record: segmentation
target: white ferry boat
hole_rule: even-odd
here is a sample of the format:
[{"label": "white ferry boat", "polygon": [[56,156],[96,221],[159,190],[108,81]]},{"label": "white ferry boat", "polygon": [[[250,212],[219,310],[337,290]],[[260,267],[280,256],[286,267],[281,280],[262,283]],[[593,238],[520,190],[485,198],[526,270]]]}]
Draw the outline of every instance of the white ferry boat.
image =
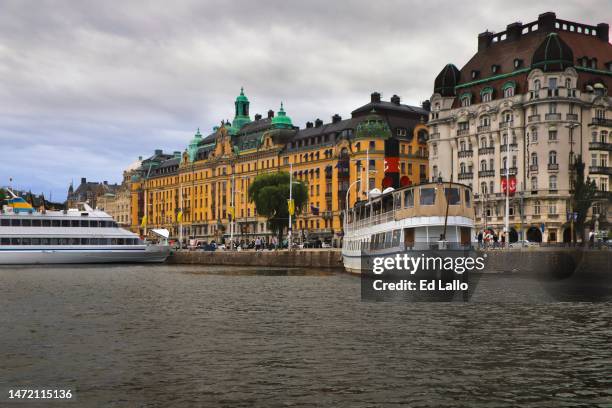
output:
[{"label": "white ferry boat", "polygon": [[135,234],[119,227],[111,216],[102,211],[93,209],[84,203],[81,209],[70,209],[66,211],[36,211],[22,198],[17,196],[9,189],[8,205],[4,205],[0,213],[0,265],[99,263],[154,262],[164,262],[171,251],[163,231],[157,231],[162,242],[158,244],[146,243]]},{"label": "white ferry boat", "polygon": [[382,193],[377,189],[370,191],[368,200],[357,202],[345,217],[344,236],[342,250],[343,262],[346,270],[353,273],[362,273],[363,257],[371,256],[390,255],[407,251],[420,251],[430,249],[470,249],[474,225],[474,213],[471,189],[467,186],[461,184],[445,182],[437,182],[405,187],[396,190],[389,188]]}]

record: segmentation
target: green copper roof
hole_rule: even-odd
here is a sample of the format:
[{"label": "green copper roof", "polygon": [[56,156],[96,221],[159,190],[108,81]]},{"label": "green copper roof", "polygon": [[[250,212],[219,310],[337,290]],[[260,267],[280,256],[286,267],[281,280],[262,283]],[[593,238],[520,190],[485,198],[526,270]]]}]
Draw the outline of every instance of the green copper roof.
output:
[{"label": "green copper roof", "polygon": [[244,94],[243,88],[241,88],[240,95],[236,98],[235,103],[235,116],[229,129],[230,134],[234,135],[246,124],[251,122],[249,114],[249,103],[248,99]]},{"label": "green copper roof", "polygon": [[240,95],[236,97],[236,102],[240,101],[243,102],[248,102],[248,98],[245,96],[243,87],[241,87]]},{"label": "green copper roof", "polygon": [[386,139],[391,137],[391,131],[387,122],[373,109],[369,115],[362,121],[357,125],[355,134],[356,138],[377,137]]},{"label": "green copper roof", "polygon": [[190,143],[187,149],[190,161],[193,162],[195,159],[199,145],[202,140],[202,136],[200,132],[200,129],[198,128],[196,133]]},{"label": "green copper roof", "polygon": [[291,118],[287,116],[285,111],[284,110],[283,103],[281,102],[280,110],[278,111],[276,116],[272,119],[271,123],[273,128],[291,128],[293,127]]}]

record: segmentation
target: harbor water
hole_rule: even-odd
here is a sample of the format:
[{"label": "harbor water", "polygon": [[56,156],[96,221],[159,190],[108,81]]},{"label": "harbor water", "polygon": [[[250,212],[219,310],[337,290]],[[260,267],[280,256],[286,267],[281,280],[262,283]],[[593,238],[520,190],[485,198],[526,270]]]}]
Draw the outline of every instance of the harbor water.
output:
[{"label": "harbor water", "polygon": [[75,403],[47,402],[31,406],[259,407],[314,406],[347,407],[407,406],[424,407],[460,406],[473,407],[591,407],[612,405],[612,303],[499,303],[497,292],[483,293],[479,303],[389,303],[361,302],[359,277],[327,270],[223,267],[184,265],[0,267],[0,388],[71,388],[77,397]]}]

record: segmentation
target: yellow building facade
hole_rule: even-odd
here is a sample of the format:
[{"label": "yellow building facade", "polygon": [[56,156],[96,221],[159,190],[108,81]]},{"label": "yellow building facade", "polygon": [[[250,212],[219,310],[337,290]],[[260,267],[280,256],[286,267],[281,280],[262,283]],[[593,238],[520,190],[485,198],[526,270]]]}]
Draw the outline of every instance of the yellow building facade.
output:
[{"label": "yellow building facade", "polygon": [[[327,125],[318,119],[302,129],[295,127],[282,106],[276,115],[271,110],[265,119],[260,114],[250,121],[248,100],[242,91],[235,103],[236,111],[232,123],[224,122],[205,138],[198,131],[185,151],[166,154],[158,150],[150,158],[143,160],[139,170],[131,179],[132,230],[142,233],[151,228],[168,228],[174,238],[180,237],[182,228],[183,238],[221,242],[232,235],[236,241],[272,237],[265,218],[258,215],[255,206],[248,199],[248,188],[258,175],[278,171],[291,172],[295,180],[307,184],[308,202],[293,222],[293,233],[297,240],[320,240],[339,245],[342,235],[342,212],[347,205],[352,206],[358,199],[366,199],[367,191],[395,183],[416,184],[428,179],[426,109],[399,104],[399,97],[394,96],[390,102],[381,101],[379,93],[372,94],[370,102],[352,112],[352,118],[344,120],[336,114]],[[389,175],[394,162],[397,168],[397,175]],[[389,145],[396,146],[397,153],[390,153]],[[231,220],[231,208],[235,208],[235,220]]]}]

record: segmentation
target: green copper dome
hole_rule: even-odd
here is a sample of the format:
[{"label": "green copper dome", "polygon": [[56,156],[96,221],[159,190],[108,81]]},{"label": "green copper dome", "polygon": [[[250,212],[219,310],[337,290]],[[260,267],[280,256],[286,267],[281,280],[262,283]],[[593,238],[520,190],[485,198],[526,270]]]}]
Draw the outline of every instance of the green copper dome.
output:
[{"label": "green copper dome", "polygon": [[293,127],[291,118],[287,116],[285,111],[284,110],[283,103],[281,102],[280,110],[278,111],[276,116],[272,119],[271,123],[273,128],[291,128]]},{"label": "green copper dome", "polygon": [[391,137],[391,132],[389,127],[386,121],[373,109],[369,115],[362,121],[357,125],[356,130],[355,136],[358,138],[377,137],[386,139]]},{"label": "green copper dome", "polygon": [[235,116],[232,122],[232,124],[229,130],[230,134],[235,134],[246,124],[251,122],[249,114],[249,101],[244,92],[243,88],[241,88],[240,95],[236,98],[235,103]]},{"label": "green copper dome", "polygon": [[188,151],[189,158],[191,162],[195,161],[196,156],[199,145],[202,140],[202,136],[200,132],[199,128],[198,128],[196,133],[193,138],[189,144],[187,151]]}]

